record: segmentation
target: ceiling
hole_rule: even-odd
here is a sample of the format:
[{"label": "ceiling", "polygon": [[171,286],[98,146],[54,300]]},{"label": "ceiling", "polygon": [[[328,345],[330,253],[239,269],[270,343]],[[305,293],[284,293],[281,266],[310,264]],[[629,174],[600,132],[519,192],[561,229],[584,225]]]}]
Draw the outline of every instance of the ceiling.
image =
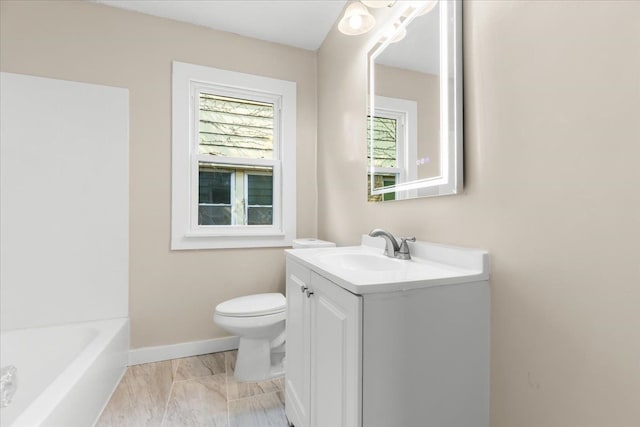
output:
[{"label": "ceiling", "polygon": [[310,50],[318,49],[345,6],[347,0],[141,0],[88,0],[98,3],[198,25],[255,38]]}]

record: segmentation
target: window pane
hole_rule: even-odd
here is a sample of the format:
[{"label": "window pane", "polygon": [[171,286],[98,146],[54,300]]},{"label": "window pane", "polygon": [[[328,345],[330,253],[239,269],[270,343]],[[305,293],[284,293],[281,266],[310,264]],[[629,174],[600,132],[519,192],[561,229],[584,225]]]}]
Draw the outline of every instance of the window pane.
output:
[{"label": "window pane", "polygon": [[273,211],[272,207],[256,207],[248,206],[248,225],[272,225],[273,221]]},{"label": "window pane", "polygon": [[273,207],[273,167],[212,163],[199,162],[199,225],[272,225]]},{"label": "window pane", "polygon": [[[394,186],[396,182],[396,176],[384,176],[382,185],[383,187]],[[383,193],[383,200],[386,201],[391,200],[395,200],[396,193],[394,192]]]},{"label": "window pane", "polygon": [[248,174],[248,205],[254,205],[271,206],[273,203],[273,177],[270,175],[262,175]]},{"label": "window pane", "polygon": [[199,225],[231,225],[231,206],[199,205],[199,216],[198,221]]},{"label": "window pane", "polygon": [[201,163],[199,167],[199,204],[231,204],[231,172],[216,170],[214,166]]},{"label": "window pane", "polygon": [[247,210],[247,225],[273,225],[273,179],[272,170],[267,174],[247,174],[247,181],[248,186],[247,191],[247,199],[248,203]]},{"label": "window pane", "polygon": [[199,101],[199,150],[201,154],[231,157],[273,159],[274,113],[273,104],[201,93]]},{"label": "window pane", "polygon": [[231,198],[232,192],[232,172],[218,167],[212,164],[199,163],[199,192],[198,225],[232,225],[232,220]]},{"label": "window pane", "polygon": [[370,116],[367,121],[368,130],[367,128],[368,154],[369,164],[371,164],[371,153],[370,149],[371,139],[372,135],[374,147],[373,152],[373,165],[379,167],[397,167],[397,120],[392,118],[376,117],[373,118],[373,135],[372,133]]},{"label": "window pane", "polygon": [[389,176],[383,176],[382,179],[382,185],[376,185],[376,188],[382,186],[382,187],[386,187],[395,185],[396,180],[396,176],[395,175],[391,175]]},{"label": "window pane", "polygon": [[[374,188],[376,189],[384,187],[392,186],[396,184],[396,175],[382,175],[376,174],[374,177]],[[371,176],[372,175],[368,174],[368,180],[367,184],[368,192],[368,201],[372,201],[395,200],[395,192],[391,191],[391,192],[381,194],[371,195]]]}]

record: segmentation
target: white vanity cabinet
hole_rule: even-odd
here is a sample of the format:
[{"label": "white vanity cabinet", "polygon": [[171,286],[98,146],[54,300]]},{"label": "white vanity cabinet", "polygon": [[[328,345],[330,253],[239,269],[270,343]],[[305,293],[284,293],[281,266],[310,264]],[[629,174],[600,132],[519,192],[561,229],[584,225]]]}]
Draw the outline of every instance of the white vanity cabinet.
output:
[{"label": "white vanity cabinet", "polygon": [[287,310],[287,324],[285,392],[287,416],[290,422],[297,427],[316,426],[349,427],[361,425],[360,397],[361,377],[361,342],[362,298],[347,291],[298,263],[288,260],[286,287],[288,301]]},{"label": "white vanity cabinet", "polygon": [[[422,249],[414,247],[415,252],[441,260],[417,260],[398,265],[365,247],[287,250],[287,308],[285,382],[285,407],[289,422],[296,427],[388,427],[392,426],[489,427],[489,311],[488,256],[485,251],[457,249],[424,245]],[[369,260],[368,271],[354,273],[365,260]],[[447,263],[452,255],[457,265]],[[371,266],[382,269],[371,273]],[[405,281],[392,282],[400,277]]]}]

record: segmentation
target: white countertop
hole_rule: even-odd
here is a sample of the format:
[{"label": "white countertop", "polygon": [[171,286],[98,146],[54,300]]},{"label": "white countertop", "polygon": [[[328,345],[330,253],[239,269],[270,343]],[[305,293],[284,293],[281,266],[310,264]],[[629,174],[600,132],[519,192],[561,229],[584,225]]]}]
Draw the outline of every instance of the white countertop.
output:
[{"label": "white countertop", "polygon": [[[422,242],[409,243],[412,256],[412,260],[403,260],[386,257],[383,253],[384,239],[363,236],[363,244],[359,246],[294,249],[285,250],[286,256],[302,264],[339,285],[352,293],[361,295],[375,293],[402,291],[427,287],[457,284],[489,280],[489,266],[488,251]],[[342,262],[341,258],[346,260],[355,259],[362,259],[373,262],[369,268]]]}]

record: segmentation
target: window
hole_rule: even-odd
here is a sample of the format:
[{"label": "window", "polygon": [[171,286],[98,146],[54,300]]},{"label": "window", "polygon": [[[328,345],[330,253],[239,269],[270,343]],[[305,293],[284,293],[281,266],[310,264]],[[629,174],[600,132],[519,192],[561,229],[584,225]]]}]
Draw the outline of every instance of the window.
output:
[{"label": "window", "polygon": [[396,184],[414,180],[417,176],[416,158],[417,154],[417,102],[408,100],[375,96],[375,117],[367,117],[367,135],[369,168],[368,175],[368,201],[395,200],[399,195],[395,190]]},{"label": "window", "polygon": [[[278,121],[279,99],[275,98],[268,102],[214,95],[210,92],[222,93],[228,90],[212,87],[198,88],[198,152],[200,157],[198,183],[199,195],[197,224],[201,226],[250,225],[273,225],[273,168],[279,165],[274,159],[273,140]],[[262,165],[250,164],[240,164],[247,159],[261,159]],[[233,165],[225,162],[230,161],[238,164]]]},{"label": "window", "polygon": [[174,62],[173,72],[172,209],[172,249],[195,249],[237,247],[290,246],[295,234],[295,83],[257,76]]}]

